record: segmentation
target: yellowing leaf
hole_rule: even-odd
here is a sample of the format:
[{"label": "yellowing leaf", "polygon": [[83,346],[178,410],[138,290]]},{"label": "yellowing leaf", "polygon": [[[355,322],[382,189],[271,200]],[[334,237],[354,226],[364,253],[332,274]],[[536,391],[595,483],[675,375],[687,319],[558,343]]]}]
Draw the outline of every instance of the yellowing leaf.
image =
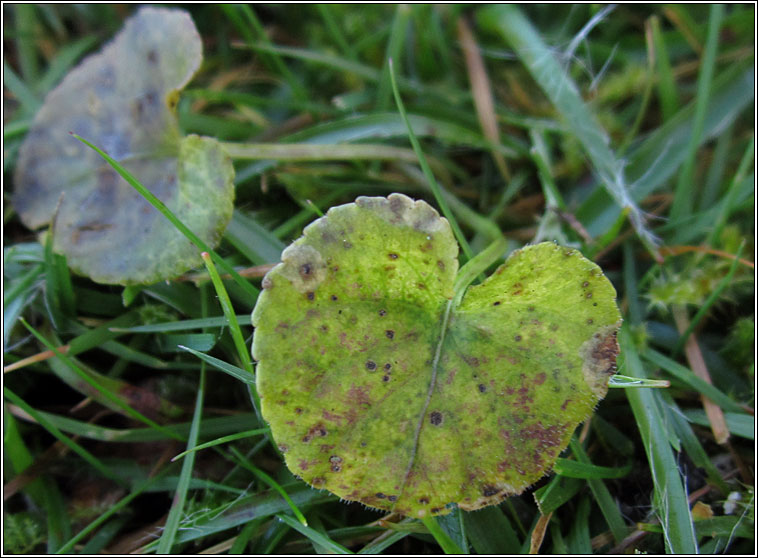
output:
[{"label": "yellowing leaf", "polygon": [[25,225],[35,229],[51,223],[55,249],[65,254],[71,267],[97,281],[107,283],[149,283],[176,276],[201,262],[197,249],[93,151],[68,134],[73,131],[109,153],[157,196],[206,243],[216,245],[231,216],[233,205],[233,170],[231,161],[215,139],[192,136],[181,138],[174,110],[180,89],[184,87],[202,62],[202,42],[188,13],[178,10],[142,8],[101,52],[85,59],[46,97],[19,152],[13,203]]},{"label": "yellowing leaf", "polygon": [[598,267],[576,251],[547,242],[516,251],[482,284],[469,288],[462,298],[454,292],[458,248],[447,221],[426,203],[394,193],[387,198],[359,198],[355,203],[336,207],[305,229],[304,234],[282,253],[282,262],[269,272],[252,317],[255,328],[253,347],[262,412],[291,470],[315,487],[328,489],[344,499],[412,516],[447,513],[453,503],[466,510],[475,510],[522,491],[549,471],[578,424],[586,419],[607,390],[608,377],[614,373],[618,348],[615,336],[620,320],[613,287]]}]

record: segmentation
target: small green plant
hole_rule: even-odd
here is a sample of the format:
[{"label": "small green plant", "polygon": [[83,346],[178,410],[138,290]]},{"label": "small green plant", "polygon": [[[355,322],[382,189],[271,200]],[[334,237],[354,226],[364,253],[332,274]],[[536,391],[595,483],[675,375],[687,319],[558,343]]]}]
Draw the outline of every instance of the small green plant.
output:
[{"label": "small green plant", "polygon": [[252,319],[255,330],[252,355],[258,360],[257,383],[263,414],[291,470],[312,485],[377,508],[419,517],[449,513],[453,505],[472,511],[521,492],[549,471],[573,434],[607,392],[609,377],[616,372],[616,333],[621,321],[614,289],[599,267],[572,249],[545,242],[516,251],[485,281],[468,289],[470,283],[502,254],[502,244],[496,243],[458,270],[458,246],[447,221],[425,203],[394,193],[387,198],[359,198],[355,203],[336,207],[305,229],[303,236],[284,251],[281,263],[267,274]]}]

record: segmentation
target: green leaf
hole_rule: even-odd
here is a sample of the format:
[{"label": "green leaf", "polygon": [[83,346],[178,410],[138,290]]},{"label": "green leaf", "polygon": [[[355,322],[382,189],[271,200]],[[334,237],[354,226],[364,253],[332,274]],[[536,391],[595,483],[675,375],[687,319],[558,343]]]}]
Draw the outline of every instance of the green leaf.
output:
[{"label": "green leaf", "polygon": [[176,10],[144,8],[128,21],[122,31],[99,53],[85,59],[48,96],[36,116],[18,156],[13,203],[24,224],[32,229],[51,225],[55,251],[65,254],[71,268],[101,283],[146,284],[175,276],[200,263],[198,250],[94,152],[68,134],[75,132],[101,147],[144,184],[202,239],[213,246],[218,243],[233,212],[233,172],[232,162],[215,139],[196,136],[181,137],[174,111],[179,91],[190,79],[202,61],[202,41],[188,13]]},{"label": "green leaf", "polygon": [[448,222],[426,203],[394,193],[387,198],[358,198],[355,203],[335,207],[305,229],[303,236],[282,252],[282,262],[268,273],[251,320],[254,326],[253,355],[258,362],[256,374],[263,414],[291,470],[312,485],[367,505],[417,517],[448,513],[454,503],[464,510],[475,510],[521,492],[548,472],[576,429],[607,392],[608,377],[614,372],[617,347],[615,336],[620,320],[613,287],[597,266],[574,251],[548,242],[518,250],[483,283],[465,290],[468,283],[480,273],[481,256],[492,256],[489,248],[458,274],[458,249]]}]

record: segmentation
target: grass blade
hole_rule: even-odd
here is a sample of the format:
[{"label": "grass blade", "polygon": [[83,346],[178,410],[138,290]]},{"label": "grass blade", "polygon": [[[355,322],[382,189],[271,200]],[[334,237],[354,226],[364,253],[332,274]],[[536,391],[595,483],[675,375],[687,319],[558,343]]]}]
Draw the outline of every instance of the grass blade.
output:
[{"label": "grass blade", "polygon": [[295,520],[291,517],[279,514],[275,517],[281,521],[302,534],[315,544],[321,546],[335,554],[354,554],[341,545],[332,540],[324,534]]},{"label": "grass blade", "polygon": [[[654,501],[656,513],[664,529],[664,541],[667,552],[679,554],[695,554],[698,550],[687,497],[679,469],[673,455],[666,432],[667,428],[661,417],[655,399],[655,392],[650,390],[625,390],[641,435],[650,466],[654,485]],[[627,328],[623,325],[619,333],[622,361],[622,366],[636,377],[642,377],[646,375]]]},{"label": "grass blade", "polygon": [[703,132],[706,113],[711,93],[716,54],[718,46],[719,31],[725,7],[721,4],[712,4],[710,8],[710,14],[708,20],[708,35],[700,73],[698,78],[693,127],[687,146],[687,153],[683,166],[679,173],[672,206],[669,215],[673,222],[679,221],[683,217],[690,214],[693,206],[696,191],[695,176],[695,168],[697,151]]},{"label": "grass blade", "polygon": [[183,462],[178,484],[173,497],[172,503],[156,552],[158,554],[170,554],[184,509],[185,504],[194,466],[195,454],[193,450],[196,447],[202,418],[203,405],[205,393],[205,367],[203,363],[199,376],[198,389],[191,427],[187,442],[187,449],[185,453],[189,452],[188,456]]},{"label": "grass blade", "polygon": [[516,6],[500,5],[479,12],[481,22],[500,33],[512,46],[531,74],[566,121],[576,138],[581,142],[597,173],[603,186],[621,209],[628,208],[630,221],[633,225],[640,239],[652,254],[656,255],[655,238],[646,227],[643,214],[630,195],[624,176],[624,162],[616,157],[608,145],[608,137],[582,99],[576,86],[568,76],[568,72],[555,60],[553,51],[543,42],[537,31]]},{"label": "grass blade", "polygon": [[243,369],[211,356],[195,350],[188,347],[180,346],[180,348],[189,352],[218,369],[228,374],[236,379],[249,385],[254,385],[255,381],[254,375],[251,375],[249,371]]},{"label": "grass blade", "polygon": [[76,453],[105,477],[114,481],[120,484],[123,482],[118,475],[114,472],[100,460],[76,442],[63,434],[56,426],[44,417],[8,388],[3,387],[4,397],[9,400],[22,409],[51,434],[69,448]]},{"label": "grass blade", "polygon": [[442,549],[445,554],[466,554],[463,550],[440,525],[435,517],[426,517],[421,519],[421,520],[431,534]]},{"label": "grass blade", "polygon": [[457,240],[461,247],[468,261],[473,258],[473,253],[454,216],[451,211],[439,185],[434,176],[427,162],[420,145],[415,135],[408,119],[407,114],[398,89],[394,71],[391,59],[389,65],[391,80],[396,103],[399,111],[408,131],[409,138],[428,183],[434,195],[435,199],[443,214],[449,222]]}]

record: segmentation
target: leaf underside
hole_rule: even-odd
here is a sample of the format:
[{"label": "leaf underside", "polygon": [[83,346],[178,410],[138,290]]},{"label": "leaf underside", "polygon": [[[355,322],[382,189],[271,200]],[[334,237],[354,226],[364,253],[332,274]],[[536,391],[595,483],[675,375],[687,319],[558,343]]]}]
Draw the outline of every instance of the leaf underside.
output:
[{"label": "leaf underside", "polygon": [[234,191],[232,162],[215,139],[192,136],[181,138],[174,110],[179,90],[185,86],[202,62],[202,41],[189,15],[179,10],[141,8],[114,40],[97,53],[85,59],[48,95],[20,149],[15,179],[14,205],[25,225],[33,229],[52,224],[55,250],[66,255],[70,267],[100,283],[150,283],[175,276],[202,262],[197,249],[94,152],[69,134],[75,132],[112,156],[162,201],[203,240],[215,247],[232,215]]},{"label": "leaf underside", "polygon": [[448,222],[426,203],[394,193],[387,198],[358,198],[355,203],[336,207],[305,229],[304,234],[282,253],[282,262],[269,272],[251,319],[255,328],[253,347],[262,412],[291,470],[314,487],[327,489],[345,499],[412,516],[447,513],[454,503],[468,511],[496,503],[522,491],[548,472],[576,429],[605,395],[609,376],[615,372],[616,333],[620,320],[613,287],[596,265],[574,250],[546,242],[518,250],[483,283],[469,288],[457,308],[452,308],[458,249]]}]

